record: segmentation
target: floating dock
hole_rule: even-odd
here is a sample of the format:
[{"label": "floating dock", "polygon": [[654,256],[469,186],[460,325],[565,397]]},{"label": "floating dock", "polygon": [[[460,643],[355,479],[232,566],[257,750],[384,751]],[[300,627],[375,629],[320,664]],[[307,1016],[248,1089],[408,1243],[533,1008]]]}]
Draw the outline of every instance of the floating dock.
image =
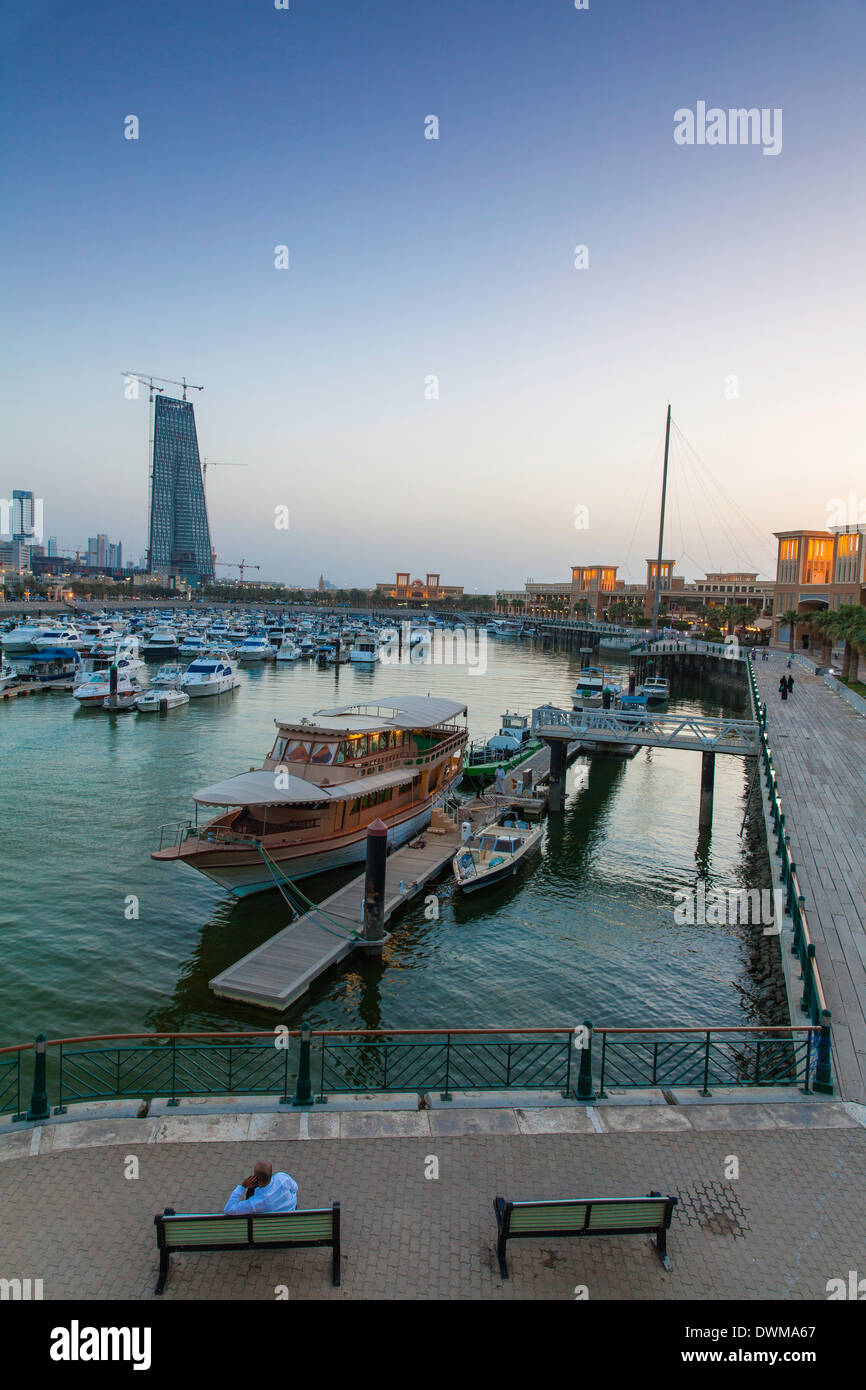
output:
[{"label": "floating dock", "polygon": [[[355,949],[362,931],[365,877],[363,873],[209,982],[215,995],[281,1011],[306,992],[316,978]],[[460,830],[447,817],[437,816],[436,823],[411,842],[387,858],[384,915],[385,921],[415,897],[449,865],[460,844]]]}]

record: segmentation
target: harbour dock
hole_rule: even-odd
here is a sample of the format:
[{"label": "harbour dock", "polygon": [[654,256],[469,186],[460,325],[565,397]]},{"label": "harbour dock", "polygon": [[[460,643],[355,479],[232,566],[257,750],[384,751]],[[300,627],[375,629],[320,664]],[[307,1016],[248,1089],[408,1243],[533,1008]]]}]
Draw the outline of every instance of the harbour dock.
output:
[{"label": "harbour dock", "polygon": [[[363,925],[365,873],[356,878],[209,982],[215,995],[281,1011],[306,992],[315,979],[358,947]],[[450,864],[460,844],[460,830],[449,818],[434,814],[434,822],[423,834],[389,856],[386,863],[384,922],[418,895]]]},{"label": "harbour dock", "polygon": [[866,866],[863,849],[863,809],[866,802],[866,728],[861,717],[805,665],[794,660],[791,672],[795,683],[791,696],[783,703],[778,692],[779,675],[787,673],[787,654],[773,652],[768,661],[756,660],[752,663],[760,695],[768,710],[767,728],[792,856],[809,913],[809,926],[832,1019],[835,1079],[844,1100],[866,1104]]}]

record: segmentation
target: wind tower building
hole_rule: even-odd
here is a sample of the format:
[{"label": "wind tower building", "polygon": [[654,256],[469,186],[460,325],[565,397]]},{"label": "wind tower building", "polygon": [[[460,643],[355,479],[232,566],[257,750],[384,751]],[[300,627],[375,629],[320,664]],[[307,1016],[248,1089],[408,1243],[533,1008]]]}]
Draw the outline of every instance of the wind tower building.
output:
[{"label": "wind tower building", "polygon": [[196,587],[214,578],[214,564],[193,405],[190,401],[177,399],[159,394],[154,400],[153,452],[151,485],[148,566],[150,572],[181,578]]}]

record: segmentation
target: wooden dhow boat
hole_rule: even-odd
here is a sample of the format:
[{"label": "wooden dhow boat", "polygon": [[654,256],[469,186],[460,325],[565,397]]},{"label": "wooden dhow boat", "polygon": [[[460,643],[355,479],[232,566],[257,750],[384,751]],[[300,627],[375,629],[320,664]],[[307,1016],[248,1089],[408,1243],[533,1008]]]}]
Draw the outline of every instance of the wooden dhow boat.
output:
[{"label": "wooden dhow boat", "polygon": [[277,737],[262,767],[195,792],[196,820],[199,805],[226,808],[202,825],[187,823],[161,827],[160,846],[150,857],[162,861],[177,861],[195,868],[239,897],[277,887],[279,875],[294,879],[360,862],[365,858],[367,827],[378,818],[387,824],[389,849],[407,843],[429,823],[432,809],[459,780],[467,734],[465,705],[445,698],[393,696],[371,702],[320,710],[298,721],[276,719]]}]

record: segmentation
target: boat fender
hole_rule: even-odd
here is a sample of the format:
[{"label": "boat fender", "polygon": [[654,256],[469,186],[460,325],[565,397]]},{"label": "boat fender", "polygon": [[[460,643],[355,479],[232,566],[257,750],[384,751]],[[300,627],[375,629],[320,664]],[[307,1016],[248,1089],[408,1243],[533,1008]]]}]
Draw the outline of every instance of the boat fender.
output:
[{"label": "boat fender", "polygon": [[463,821],[461,824],[461,845],[465,845],[472,834],[472,824],[468,821]]}]

